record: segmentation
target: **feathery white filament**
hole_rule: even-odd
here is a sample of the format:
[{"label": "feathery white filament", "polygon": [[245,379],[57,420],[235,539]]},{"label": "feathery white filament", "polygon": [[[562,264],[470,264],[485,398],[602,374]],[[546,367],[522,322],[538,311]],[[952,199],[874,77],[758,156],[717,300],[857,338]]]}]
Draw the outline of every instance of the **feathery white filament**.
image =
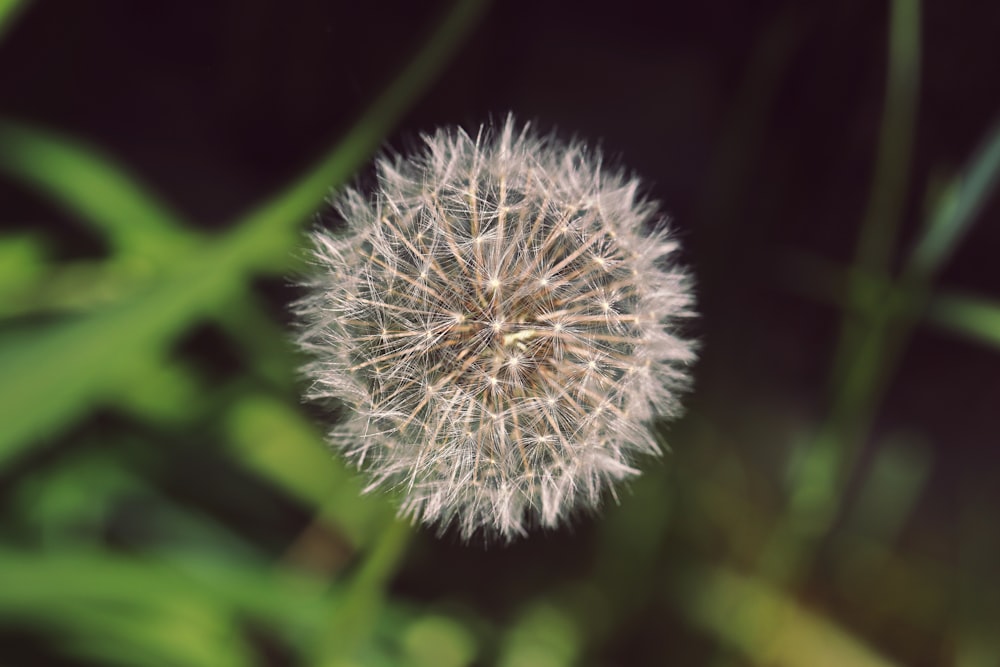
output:
[{"label": "feathery white filament", "polygon": [[442,130],[426,138],[419,155],[379,160],[377,193],[371,199],[349,188],[334,203],[349,228],[340,235],[321,228],[313,233],[316,267],[308,295],[295,306],[302,325],[299,343],[315,360],[306,368],[313,381],[310,398],[337,398],[352,407],[351,415],[331,432],[331,443],[370,475],[372,488],[387,486],[405,489],[403,512],[430,523],[457,523],[466,538],[482,527],[510,540],[534,520],[553,526],[575,507],[596,507],[604,490],[637,471],[631,466],[637,455],[659,452],[646,422],[679,412],[678,393],[688,385],[687,367],[695,360],[694,345],[676,332],[678,320],[693,315],[688,274],[667,260],[677,247],[664,230],[644,231],[657,217],[655,206],[637,197],[637,181],[601,169],[599,157],[580,146],[519,130],[510,117],[495,134],[484,127],[475,139],[460,130]]}]

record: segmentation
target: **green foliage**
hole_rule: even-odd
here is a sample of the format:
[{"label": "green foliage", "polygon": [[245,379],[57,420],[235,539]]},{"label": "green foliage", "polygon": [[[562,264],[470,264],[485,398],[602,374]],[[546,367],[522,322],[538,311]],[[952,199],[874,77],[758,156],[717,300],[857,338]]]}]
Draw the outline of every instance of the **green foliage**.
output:
[{"label": "green foliage", "polygon": [[[326,453],[320,436],[285,397],[280,400],[248,387],[221,407],[228,456],[316,510],[317,530],[336,530],[348,551],[362,550],[368,555],[356,575],[342,585],[269,563],[262,554],[218,524],[165,500],[113,456],[77,461],[75,456],[20,487],[21,520],[42,530],[46,551],[0,548],[0,618],[40,627],[60,637],[58,650],[112,665],[244,665],[253,660],[252,627],[261,623],[318,664],[333,664],[362,650],[379,622],[377,600],[407,541],[407,529],[392,518],[388,503],[363,496],[353,476]],[[0,169],[69,211],[107,239],[113,255],[98,266],[87,266],[96,296],[73,305],[53,294],[59,275],[71,267],[51,265],[41,239],[19,236],[0,240],[0,286],[9,315],[54,314],[58,320],[8,329],[0,340],[0,397],[4,425],[0,432],[0,465],[11,470],[99,408],[115,407],[165,425],[198,419],[191,403],[205,402],[207,389],[184,365],[169,359],[169,349],[197,322],[215,319],[249,349],[269,348],[281,364],[293,364],[283,332],[271,324],[249,332],[239,327],[262,318],[247,288],[254,275],[287,273],[295,267],[300,227],[333,187],[344,181],[368,158],[405,108],[432,79],[483,7],[481,2],[459,2],[424,48],[386,89],[358,124],[308,172],[272,199],[257,206],[221,236],[205,236],[100,151],[46,131],[10,122],[0,122]],[[93,541],[72,538],[73,527],[99,525],[123,498],[145,497],[169,516],[160,527],[185,536],[198,550],[161,548],[143,558],[114,554]],[[449,630],[451,638],[442,655],[461,665],[470,649],[460,627],[442,618],[439,624],[407,631],[414,664],[427,664],[426,634]],[[78,280],[68,291],[87,291]]]},{"label": "green foliage", "polygon": [[931,301],[928,314],[932,321],[942,327],[995,346],[1000,346],[1000,304],[981,298],[955,294],[941,294]]}]

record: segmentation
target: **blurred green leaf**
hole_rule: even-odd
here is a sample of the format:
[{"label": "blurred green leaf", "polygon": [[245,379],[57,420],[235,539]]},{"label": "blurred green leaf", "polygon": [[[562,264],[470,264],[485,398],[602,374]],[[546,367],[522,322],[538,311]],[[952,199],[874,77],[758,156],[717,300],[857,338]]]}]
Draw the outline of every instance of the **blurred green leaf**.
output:
[{"label": "blurred green leaf", "polygon": [[41,329],[31,336],[22,336],[16,345],[5,344],[0,351],[0,396],[5,428],[0,431],[0,464],[81,416],[93,406],[107,401],[114,390],[150,357],[157,358],[170,341],[189,326],[192,321],[216,308],[236,289],[241,276],[239,262],[245,258],[232,255],[224,245],[216,244],[183,261],[176,262],[150,287],[132,299],[91,315]]},{"label": "blurred green leaf", "polygon": [[704,568],[685,571],[682,577],[674,580],[672,592],[678,599],[677,608],[691,623],[722,643],[738,651],[753,664],[783,667],[889,667],[894,663],[877,653],[864,642],[833,622],[798,603],[782,591],[759,579],[742,575],[720,568]]},{"label": "blurred green leaf", "polygon": [[498,663],[502,667],[567,667],[576,663],[581,642],[579,631],[568,618],[557,608],[541,602],[530,606],[516,622],[509,632],[504,644],[503,651]]},{"label": "blurred green leaf", "polygon": [[[816,540],[826,532],[836,512],[842,487],[855,460],[861,442],[895,358],[887,343],[893,332],[888,325],[899,306],[890,292],[872,290],[872,280],[848,281],[847,298],[851,312],[845,312],[831,370],[831,392],[834,398],[827,419],[813,438],[801,444],[789,482],[790,510],[776,529],[774,538],[765,550],[764,567],[775,578],[793,580],[809,558]],[[888,31],[887,79],[877,155],[870,196],[857,246],[856,261],[859,275],[885,278],[907,190],[919,80],[921,7],[919,0],[891,0]]]},{"label": "blurred green leaf", "polygon": [[131,297],[142,290],[154,273],[151,263],[142,257],[131,255],[117,257],[103,261],[79,261],[56,264],[39,263],[32,267],[25,267],[24,273],[7,288],[0,284],[0,317],[22,317],[34,315],[67,315],[95,310]]},{"label": "blurred green leaf", "polygon": [[928,277],[937,272],[949,258],[997,187],[1000,177],[1000,121],[989,133],[953,184],[946,191],[931,217],[909,260],[907,271],[909,275]]},{"label": "blurred green leaf", "polygon": [[384,604],[385,588],[398,566],[409,544],[412,530],[408,523],[398,519],[389,519],[384,523],[381,533],[357,571],[346,586],[337,609],[332,613],[328,620],[330,631],[320,642],[318,666],[323,667],[332,667],[352,663],[372,638],[379,620],[379,613]]},{"label": "blurred green leaf", "polygon": [[[780,258],[777,268],[784,287],[802,296],[840,309],[852,315],[857,315],[858,300],[866,302],[877,299],[877,295],[885,295],[891,291],[891,283],[883,278],[876,278],[853,267],[843,265],[829,259],[797,249],[788,249]],[[851,291],[864,293],[862,299],[851,300]]]},{"label": "blurred green leaf", "polygon": [[855,263],[860,270],[872,275],[879,276],[887,272],[907,196],[919,94],[921,46],[921,9],[919,0],[891,0],[888,42],[887,80],[879,134],[879,141],[868,204],[862,222]]},{"label": "blurred green leaf", "polygon": [[403,648],[408,658],[408,663],[414,667],[462,667],[471,663],[476,653],[475,642],[466,629],[458,622],[448,617],[431,615],[419,617],[406,628],[402,637]]},{"label": "blurred green leaf", "polygon": [[289,343],[291,339],[289,331],[269,316],[267,305],[248,288],[228,303],[226,308],[215,313],[212,319],[240,349],[241,357],[245,359],[253,374],[268,381],[271,386],[292,394],[298,377],[298,368],[303,362]]},{"label": "blurred green leaf", "polygon": [[[36,471],[17,483],[12,494],[13,507],[31,542],[39,540],[46,549],[97,547],[113,532],[113,541],[136,551],[181,554],[207,553],[239,563],[263,563],[266,555],[229,526],[198,508],[181,504],[125,465],[113,451],[82,447],[62,455],[58,465]],[[141,508],[141,524],[133,525],[135,508]]]},{"label": "blurred green leaf", "polygon": [[940,294],[932,298],[927,311],[928,318],[936,325],[959,334],[995,347],[1000,348],[1000,303],[982,298],[951,293],[952,294]]},{"label": "blurred green leaf", "polygon": [[[298,242],[296,229],[329,188],[345,180],[371,152],[409,103],[427,86],[482,8],[482,2],[465,0],[457,5],[417,56],[342,141],[316,166],[283,194],[253,212],[228,236],[195,244],[172,257],[150,287],[131,299],[88,317],[39,331],[35,336],[0,349],[0,399],[5,427],[0,433],[0,464],[81,416],[112,393],[146,357],[159,355],[163,348],[194,321],[210,313],[241,292],[248,273],[254,269],[287,270],[290,252]],[[147,244],[146,236],[130,237],[128,224],[144,225],[154,238],[169,239],[168,225],[179,224],[115,166],[79,147],[67,147],[49,135],[9,123],[0,123],[0,142],[13,148],[0,150],[0,163],[14,176],[36,184],[125,243]],[[129,215],[124,215],[105,202],[120,202]],[[136,222],[133,218],[147,215],[151,220]]]},{"label": "blurred green leaf", "polygon": [[324,626],[336,601],[323,583],[288,571],[275,570],[263,565],[195,555],[156,560],[131,557],[94,549],[69,549],[43,553],[0,549],[0,617],[54,617],[73,606],[108,606],[126,613],[134,607],[156,609],[163,603],[178,600],[182,603],[224,609],[231,614],[239,613],[271,622],[276,627],[296,628],[300,632],[315,632]]},{"label": "blurred green leaf", "polygon": [[71,543],[77,547],[98,542],[102,536],[104,523],[116,498],[141,492],[146,486],[126,470],[112,456],[88,452],[81,454],[71,454],[61,460],[60,465],[50,470],[39,471],[19,483],[13,491],[13,505],[20,520],[30,526],[32,531],[46,548],[59,548]]},{"label": "blurred green leaf", "polygon": [[391,514],[390,506],[383,496],[367,496],[362,493],[363,488],[357,475],[346,467],[343,461],[333,456],[313,425],[307,422],[300,413],[276,399],[260,395],[243,398],[226,416],[227,439],[231,444],[233,453],[251,469],[313,507],[319,509],[321,517],[336,524],[355,547],[364,546],[372,540]]},{"label": "blurred green leaf", "polygon": [[898,434],[884,439],[877,447],[862,484],[844,521],[845,530],[855,535],[863,536],[872,542],[888,547],[892,546],[902,529],[924,487],[932,466],[931,453],[925,441],[914,435]]},{"label": "blurred green leaf", "polygon": [[182,218],[171,212],[168,207],[153,196],[128,173],[94,148],[57,134],[5,120],[0,125],[0,168],[60,204],[103,233],[118,251],[158,258],[168,258],[180,250],[185,242],[194,242]]},{"label": "blurred green leaf", "polygon": [[18,13],[24,9],[28,4],[28,0],[0,0],[0,38],[1,40],[16,18]]},{"label": "blurred green leaf", "polygon": [[1000,624],[1000,595],[996,583],[1000,553],[1000,533],[997,529],[995,492],[997,483],[995,468],[989,467],[966,476],[959,491],[961,503],[956,522],[958,561],[953,571],[952,585],[957,589],[957,603],[949,607],[949,619],[955,627],[955,654],[954,663],[956,667],[992,667],[1000,663],[1000,633],[996,632]]},{"label": "blurred green leaf", "polygon": [[901,551],[898,544],[888,545],[880,543],[863,534],[855,535],[846,530],[838,532],[838,537],[825,555],[832,570],[825,584],[837,591],[838,601],[853,609],[852,620],[857,627],[875,628],[884,623],[915,632],[927,632],[946,623],[952,614],[949,610],[954,601],[954,576],[946,565]]},{"label": "blurred green leaf", "polygon": [[254,662],[246,640],[240,633],[240,629],[223,609],[200,601],[174,597],[158,600],[155,606],[126,608],[116,604],[66,604],[43,616],[49,631],[59,635],[56,644],[63,653],[96,660],[103,664],[127,667],[174,665],[197,667],[240,667]]},{"label": "blurred green leaf", "polygon": [[[840,307],[850,312],[852,304],[848,302],[846,285],[850,281],[867,289],[889,294],[894,288],[889,284],[857,271],[850,270],[822,258],[794,251],[784,258],[784,269],[788,277],[787,285],[803,296]],[[939,292],[929,297],[922,313],[927,322],[935,326],[992,346],[1000,346],[1000,303],[987,298],[950,292]],[[913,313],[901,311],[907,317]]]},{"label": "blurred green leaf", "polygon": [[21,235],[0,238],[0,318],[14,314],[19,308],[18,301],[34,287],[46,273],[46,257],[44,241],[32,235]]},{"label": "blurred green leaf", "polygon": [[995,667],[1000,661],[1000,643],[997,639],[994,627],[989,626],[961,632],[958,637],[959,645],[956,651],[955,667]]},{"label": "blurred green leaf", "polygon": [[159,359],[149,356],[135,359],[135,363],[123,377],[120,390],[115,393],[117,406],[147,422],[181,424],[198,419],[208,406],[201,406],[199,393],[205,389],[199,385],[195,371],[179,360]]},{"label": "blurred green leaf", "polygon": [[[605,515],[598,525],[599,537],[596,547],[594,571],[589,583],[600,586],[600,594],[606,597],[602,603],[606,614],[621,618],[638,613],[653,592],[648,585],[648,573],[656,568],[656,563],[668,538],[668,528],[674,508],[676,490],[671,480],[667,478],[664,466],[648,471],[629,485],[625,502],[604,509]],[[587,617],[593,621],[599,615],[588,612]],[[621,553],[629,553],[628,559],[621,559]]]}]

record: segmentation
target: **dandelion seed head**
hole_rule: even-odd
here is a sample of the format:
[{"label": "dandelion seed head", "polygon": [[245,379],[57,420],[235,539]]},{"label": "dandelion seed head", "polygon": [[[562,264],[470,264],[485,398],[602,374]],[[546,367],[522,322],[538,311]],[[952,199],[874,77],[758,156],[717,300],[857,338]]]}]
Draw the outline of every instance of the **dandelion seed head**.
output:
[{"label": "dandelion seed head", "polygon": [[299,345],[309,354],[310,399],[337,399],[352,408],[348,417],[330,431],[331,444],[370,476],[369,488],[402,488],[402,513],[429,524],[456,525],[466,539],[480,530],[508,539],[525,534],[532,525],[556,526],[577,508],[594,508],[618,482],[636,474],[636,459],[660,451],[648,427],[652,418],[677,416],[696,348],[679,330],[684,319],[694,316],[689,275],[671,260],[677,247],[653,204],[639,197],[637,180],[602,167],[600,155],[582,145],[538,135],[509,118],[498,128],[483,127],[474,138],[460,129],[443,129],[427,137],[415,155],[384,157],[377,162],[378,188],[371,196],[349,187],[333,203],[348,227],[342,233],[319,227],[312,233],[315,260],[306,296],[294,306],[300,323]]}]

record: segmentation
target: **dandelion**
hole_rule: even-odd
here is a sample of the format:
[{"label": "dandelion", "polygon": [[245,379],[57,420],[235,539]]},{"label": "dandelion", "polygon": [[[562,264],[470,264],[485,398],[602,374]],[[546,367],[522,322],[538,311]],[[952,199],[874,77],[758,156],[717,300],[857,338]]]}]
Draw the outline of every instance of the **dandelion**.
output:
[{"label": "dandelion", "polygon": [[652,203],[639,196],[637,180],[602,168],[600,155],[584,146],[538,135],[508,118],[499,129],[481,128],[475,139],[459,129],[443,129],[425,138],[421,153],[382,158],[377,162],[378,189],[372,197],[348,188],[333,203],[348,227],[341,233],[322,228],[312,232],[315,264],[307,295],[294,306],[301,324],[299,344],[314,360],[305,368],[312,381],[309,398],[342,400],[351,414],[329,434],[331,444],[370,477],[370,488],[401,489],[402,513],[429,524],[456,524],[466,539],[479,530],[510,540],[535,524],[556,526],[577,508],[594,508],[621,480],[637,474],[636,458],[660,452],[648,422],[680,413],[678,395],[687,387],[695,346],[677,330],[682,320],[693,315],[689,276],[669,259],[678,250]]}]

